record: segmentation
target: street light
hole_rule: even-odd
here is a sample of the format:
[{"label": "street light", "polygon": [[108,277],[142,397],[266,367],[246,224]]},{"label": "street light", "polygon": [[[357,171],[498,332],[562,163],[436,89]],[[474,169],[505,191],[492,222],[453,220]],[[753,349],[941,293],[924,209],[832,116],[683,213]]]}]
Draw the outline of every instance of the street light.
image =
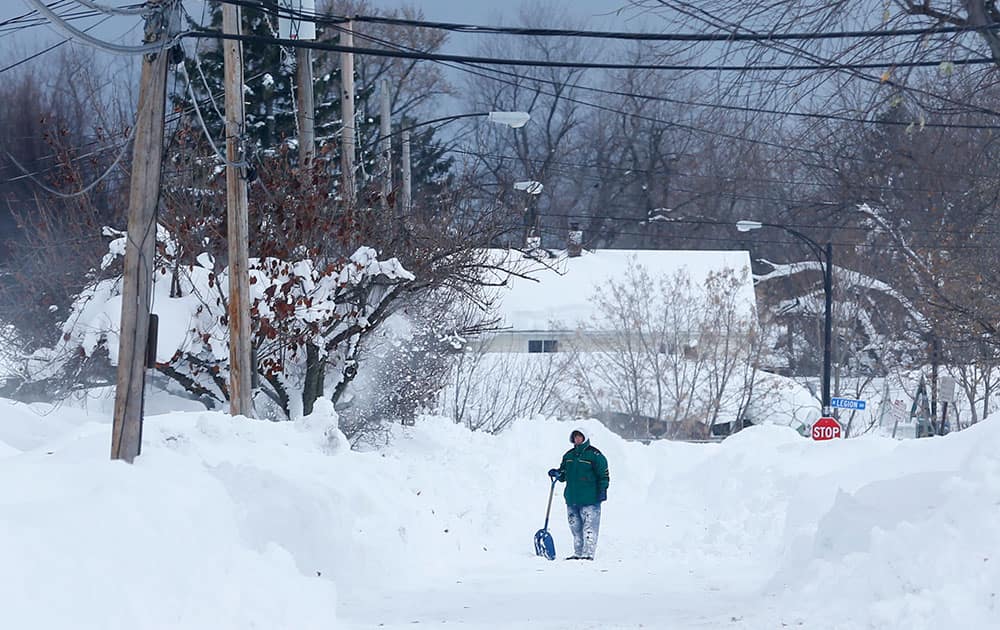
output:
[{"label": "street light", "polygon": [[514,190],[523,191],[530,195],[539,195],[543,191],[544,185],[540,182],[532,180],[525,181],[514,182]]},{"label": "street light", "polygon": [[783,225],[749,220],[741,220],[736,223],[737,230],[741,232],[747,232],[765,227],[781,229],[805,243],[816,257],[824,272],[824,285],[825,307],[822,388],[822,416],[830,416],[832,412],[830,387],[831,381],[832,306],[833,300],[832,271],[832,243],[827,242],[825,248],[809,237],[798,231]]},{"label": "street light", "polygon": [[404,133],[423,126],[447,123],[462,119],[483,117],[492,123],[516,129],[523,127],[530,121],[530,113],[518,111],[492,111],[490,112],[478,112],[452,115],[415,123],[376,138],[371,143],[380,142],[394,135]]}]

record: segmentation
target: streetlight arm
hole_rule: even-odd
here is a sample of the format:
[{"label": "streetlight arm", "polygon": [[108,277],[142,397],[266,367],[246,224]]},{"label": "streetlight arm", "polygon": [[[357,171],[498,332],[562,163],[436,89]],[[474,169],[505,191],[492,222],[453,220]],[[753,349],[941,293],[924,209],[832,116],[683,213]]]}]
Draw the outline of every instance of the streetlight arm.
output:
[{"label": "streetlight arm", "polygon": [[[489,112],[478,112],[476,113],[470,113],[454,115],[419,122],[394,131],[391,135],[399,134],[405,131],[410,131],[417,128],[438,123],[446,123],[461,119],[477,117],[485,117],[489,116]],[[379,138],[380,141],[385,138]]]},{"label": "streetlight arm", "polygon": [[807,244],[807,245],[820,264],[825,267],[829,263],[825,250],[821,245],[811,238],[799,231],[784,225],[750,220],[742,220],[737,222],[736,226],[738,231],[747,232],[765,227],[777,228],[783,230]]},{"label": "streetlight arm", "polygon": [[807,244],[819,263],[824,266],[828,266],[830,261],[827,257],[825,248],[811,238],[795,229],[776,224],[762,224],[766,226],[780,228],[791,234]]},{"label": "streetlight arm", "polygon": [[779,224],[746,220],[737,222],[737,229],[744,232],[765,227],[778,228],[795,237],[807,245],[820,264],[823,275],[824,305],[823,365],[821,402],[823,416],[829,416],[833,410],[830,405],[831,397],[832,337],[833,280],[832,273],[832,243],[828,242],[824,247],[811,238],[795,229]]},{"label": "streetlight arm", "polygon": [[486,117],[492,122],[505,125],[515,129],[524,126],[530,118],[530,114],[523,112],[492,111],[494,112],[479,112],[453,115],[419,122],[394,131],[386,136],[381,136],[370,141],[366,146],[379,143],[393,136],[425,126],[441,123],[448,123],[457,120],[478,117]]}]

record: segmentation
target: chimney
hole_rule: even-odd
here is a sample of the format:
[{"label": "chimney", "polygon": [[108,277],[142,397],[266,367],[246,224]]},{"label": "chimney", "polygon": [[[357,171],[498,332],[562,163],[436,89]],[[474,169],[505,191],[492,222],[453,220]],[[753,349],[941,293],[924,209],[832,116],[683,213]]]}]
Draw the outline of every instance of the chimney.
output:
[{"label": "chimney", "polygon": [[570,224],[570,230],[568,234],[567,245],[567,257],[580,257],[582,252],[583,233],[579,228],[579,224],[574,222]]},{"label": "chimney", "polygon": [[537,250],[541,248],[541,237],[539,236],[533,227],[526,239],[526,249],[530,252]]}]

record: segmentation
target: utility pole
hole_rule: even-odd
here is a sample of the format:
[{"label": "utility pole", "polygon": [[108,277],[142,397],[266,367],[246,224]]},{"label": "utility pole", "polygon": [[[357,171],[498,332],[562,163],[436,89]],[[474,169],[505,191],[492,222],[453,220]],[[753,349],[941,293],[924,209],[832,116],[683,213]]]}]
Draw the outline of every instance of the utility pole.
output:
[{"label": "utility pole", "polygon": [[833,247],[831,242],[827,242],[825,248],[824,278],[824,330],[823,363],[822,404],[823,416],[830,416],[832,412],[831,401],[831,391],[832,343],[832,318],[833,296]]},{"label": "utility pole", "polygon": [[300,170],[305,171],[312,167],[312,162],[315,152],[315,112],[311,48],[298,48],[296,53],[297,65],[297,81],[298,85],[297,98],[297,111],[299,132],[298,145]]},{"label": "utility pole", "polygon": [[392,189],[391,139],[391,98],[388,79],[382,79],[380,87],[380,133],[382,146],[380,151],[381,165],[383,175],[381,197],[383,210],[387,210]]},{"label": "utility pole", "polygon": [[[244,82],[240,43],[233,40],[224,40],[224,51],[227,207],[229,291],[228,311],[230,370],[229,393],[231,414],[252,417],[251,379],[252,375],[249,308],[248,233],[248,197],[245,155],[243,148],[244,122]],[[241,35],[240,7],[226,3],[223,7],[223,33]]]},{"label": "utility pole", "polygon": [[[143,56],[133,151],[124,271],[115,403],[111,451],[111,459],[122,459],[131,463],[141,450],[142,421],[145,375],[156,237],[156,210],[159,196],[163,142],[167,69],[170,53],[164,49]],[[144,42],[149,43],[163,41],[169,20],[166,14],[171,3],[151,0],[146,5],[155,11],[146,16]]]},{"label": "utility pole", "polygon": [[402,201],[401,206],[403,215],[407,217],[410,215],[412,200],[412,181],[411,166],[410,143],[410,132],[405,130],[402,134],[402,151],[401,155],[402,169]]},{"label": "utility pole", "polygon": [[[341,161],[343,180],[343,191],[342,196],[347,204],[351,205],[356,201],[354,172],[355,156],[355,112],[354,89],[354,57],[352,52],[342,52],[341,57],[341,80],[342,150]],[[348,21],[343,25],[341,45],[353,48],[353,21]]]},{"label": "utility pole", "polygon": [[931,369],[932,367],[931,384],[930,413],[931,428],[936,436],[944,434],[939,428],[937,413],[938,393],[938,378],[940,351],[940,343],[936,331],[932,330],[931,349]]}]

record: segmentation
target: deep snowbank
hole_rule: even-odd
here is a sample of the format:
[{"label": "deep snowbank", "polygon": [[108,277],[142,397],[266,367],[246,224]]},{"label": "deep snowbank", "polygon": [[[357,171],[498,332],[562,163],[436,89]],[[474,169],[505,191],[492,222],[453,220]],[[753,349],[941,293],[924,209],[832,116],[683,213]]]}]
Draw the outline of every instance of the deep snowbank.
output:
[{"label": "deep snowbank", "polygon": [[[328,408],[301,422],[274,424],[203,412],[177,412],[146,419],[144,453],[133,467],[107,461],[110,425],[104,411],[63,408],[42,417],[20,405],[0,400],[0,481],[0,619],[5,627],[60,628],[335,628],[336,586],[341,590],[409,590],[485,571],[514,576],[554,570],[564,586],[566,565],[535,559],[530,537],[541,526],[548,490],[545,471],[558,462],[574,423],[521,420],[500,436],[472,433],[441,418],[429,418],[410,429],[398,428],[393,445],[381,452],[346,452]],[[766,628],[798,623],[809,628],[908,627],[993,627],[998,619],[992,587],[999,579],[1000,421],[944,438],[904,442],[873,438],[816,444],[783,427],[755,427],[716,445],[624,443],[595,421],[581,423],[610,460],[612,478],[595,571],[581,576],[592,589],[636,595],[650,566],[674,580],[665,588],[712,580],[705,605],[725,599],[728,590],[759,593],[733,614],[737,627]],[[570,537],[558,497],[551,526],[559,554],[568,553]],[[672,627],[651,608],[641,612],[649,627]],[[518,605],[509,593],[496,593],[497,606]]]}]

